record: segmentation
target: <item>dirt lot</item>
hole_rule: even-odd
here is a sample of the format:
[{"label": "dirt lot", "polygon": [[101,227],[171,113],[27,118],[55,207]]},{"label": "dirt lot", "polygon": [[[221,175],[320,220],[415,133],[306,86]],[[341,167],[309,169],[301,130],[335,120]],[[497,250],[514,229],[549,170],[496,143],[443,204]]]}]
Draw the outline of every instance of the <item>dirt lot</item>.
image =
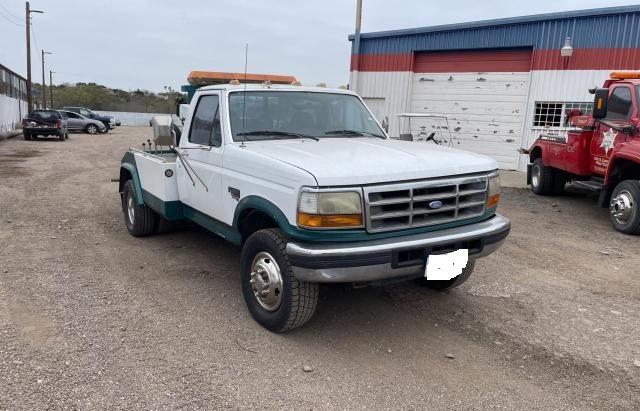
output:
[{"label": "dirt lot", "polygon": [[[243,305],[238,277],[239,250],[204,230],[192,229],[141,239],[130,237],[123,224],[115,178],[123,151],[149,138],[149,128],[121,128],[105,136],[72,135],[69,141],[24,141],[21,137],[0,143],[0,408],[244,408],[382,408],[639,409],[640,397],[640,239],[613,232],[602,209],[597,208],[592,198],[575,195],[557,198],[538,198],[524,190],[504,189],[501,212],[512,220],[513,231],[501,251],[479,262],[472,280],[453,292],[431,293],[410,282],[383,288],[348,289],[343,287],[324,287],[316,316],[303,328],[284,335],[271,334],[252,321]],[[314,369],[304,373],[303,364]]]}]

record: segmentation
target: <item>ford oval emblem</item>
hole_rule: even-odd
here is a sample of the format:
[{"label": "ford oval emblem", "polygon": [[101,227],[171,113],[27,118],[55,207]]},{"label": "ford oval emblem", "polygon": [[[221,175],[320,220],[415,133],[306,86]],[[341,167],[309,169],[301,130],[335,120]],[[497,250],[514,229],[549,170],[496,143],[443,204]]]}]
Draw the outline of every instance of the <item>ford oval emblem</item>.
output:
[{"label": "ford oval emblem", "polygon": [[436,201],[433,201],[428,204],[431,209],[439,209],[443,206],[443,202],[438,200],[434,200]]}]

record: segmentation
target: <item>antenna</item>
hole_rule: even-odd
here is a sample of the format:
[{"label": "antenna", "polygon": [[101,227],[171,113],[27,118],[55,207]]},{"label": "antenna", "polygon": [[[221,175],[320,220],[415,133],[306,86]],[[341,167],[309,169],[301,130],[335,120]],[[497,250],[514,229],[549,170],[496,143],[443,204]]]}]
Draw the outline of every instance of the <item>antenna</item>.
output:
[{"label": "antenna", "polygon": [[244,147],[246,138],[245,131],[245,120],[246,98],[246,94],[247,76],[248,54],[248,42],[245,48],[245,57],[244,78],[244,82],[243,101],[242,124],[242,140],[241,147]]}]

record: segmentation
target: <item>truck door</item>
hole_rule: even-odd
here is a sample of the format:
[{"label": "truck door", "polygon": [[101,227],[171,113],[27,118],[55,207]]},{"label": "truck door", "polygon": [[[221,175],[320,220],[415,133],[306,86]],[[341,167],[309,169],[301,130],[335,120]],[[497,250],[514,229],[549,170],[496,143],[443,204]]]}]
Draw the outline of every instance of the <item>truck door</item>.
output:
[{"label": "truck door", "polygon": [[612,154],[614,145],[626,140],[629,137],[620,131],[625,125],[628,125],[634,109],[632,88],[629,84],[621,83],[612,85],[610,88],[606,117],[597,122],[590,149],[591,155],[591,168],[593,174],[601,175],[605,175],[611,154]]},{"label": "truck door", "polygon": [[191,116],[189,123],[185,125],[188,135],[182,135],[179,150],[190,167],[186,167],[178,158],[176,169],[178,181],[178,190],[181,202],[190,207],[213,218],[219,219],[221,209],[220,194],[223,144],[222,146],[222,132],[220,118],[220,94],[216,91],[199,96],[195,109]]}]

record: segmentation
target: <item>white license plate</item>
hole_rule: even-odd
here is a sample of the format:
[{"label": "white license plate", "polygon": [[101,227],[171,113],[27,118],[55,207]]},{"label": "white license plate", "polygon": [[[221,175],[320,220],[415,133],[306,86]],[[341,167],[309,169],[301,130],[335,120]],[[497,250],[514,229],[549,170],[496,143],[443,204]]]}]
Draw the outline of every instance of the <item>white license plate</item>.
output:
[{"label": "white license plate", "polygon": [[468,249],[460,249],[453,252],[428,256],[425,271],[425,276],[427,280],[449,280],[461,274],[462,270],[466,267],[468,260]]}]

